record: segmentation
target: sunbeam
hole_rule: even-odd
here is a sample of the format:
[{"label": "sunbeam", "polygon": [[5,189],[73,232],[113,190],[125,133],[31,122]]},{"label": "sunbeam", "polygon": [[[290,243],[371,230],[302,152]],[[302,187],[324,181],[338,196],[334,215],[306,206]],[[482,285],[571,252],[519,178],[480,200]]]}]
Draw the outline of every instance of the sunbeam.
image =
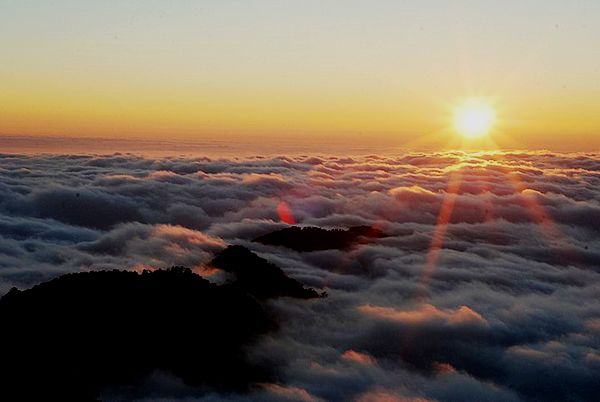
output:
[{"label": "sunbeam", "polygon": [[441,204],[428,251],[426,255],[425,260],[418,282],[415,299],[422,303],[427,298],[427,288],[436,266],[439,260],[441,251],[442,251],[446,234],[453,212],[457,196],[459,192],[462,180],[462,170],[459,168],[452,170],[449,174],[447,187]]}]

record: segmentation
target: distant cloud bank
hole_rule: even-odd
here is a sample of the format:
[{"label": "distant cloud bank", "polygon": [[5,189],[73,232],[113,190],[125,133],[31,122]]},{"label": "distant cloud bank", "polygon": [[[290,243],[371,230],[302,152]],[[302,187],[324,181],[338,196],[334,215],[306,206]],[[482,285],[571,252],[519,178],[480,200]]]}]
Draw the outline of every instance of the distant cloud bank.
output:
[{"label": "distant cloud bank", "polygon": [[[189,394],[203,400],[330,400],[334,401],[427,400],[592,400],[600,391],[600,155],[529,152],[468,154],[458,152],[409,154],[396,157],[371,156],[345,157],[329,155],[238,159],[145,157],[118,154],[107,156],[48,155],[30,156],[0,154],[0,295],[12,287],[25,288],[67,272],[119,268],[138,270],[184,265],[200,273],[210,272],[209,261],[230,244],[245,245],[305,285],[328,293],[328,298],[301,302],[284,298],[271,302],[280,324],[278,332],[260,340],[252,352],[255,360],[277,368],[279,383],[260,384],[252,394]],[[346,228],[365,224],[387,234],[343,249],[304,251],[252,241],[258,237],[289,226],[290,222],[328,228]],[[149,397],[169,397],[158,385]]]}]

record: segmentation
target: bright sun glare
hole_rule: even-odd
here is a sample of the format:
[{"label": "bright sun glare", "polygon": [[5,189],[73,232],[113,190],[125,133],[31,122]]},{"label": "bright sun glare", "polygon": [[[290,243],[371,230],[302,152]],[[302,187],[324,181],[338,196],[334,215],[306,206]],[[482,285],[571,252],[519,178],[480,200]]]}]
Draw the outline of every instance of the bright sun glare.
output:
[{"label": "bright sun glare", "polygon": [[488,134],[492,128],[496,120],[496,112],[490,103],[484,99],[478,98],[469,98],[460,103],[454,110],[454,127],[458,133],[467,138],[474,138],[481,137]]}]

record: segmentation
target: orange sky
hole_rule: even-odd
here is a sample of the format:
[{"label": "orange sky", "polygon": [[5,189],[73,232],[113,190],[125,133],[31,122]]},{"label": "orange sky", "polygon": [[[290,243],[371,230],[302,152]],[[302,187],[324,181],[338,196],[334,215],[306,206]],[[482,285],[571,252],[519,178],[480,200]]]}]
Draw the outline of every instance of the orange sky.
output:
[{"label": "orange sky", "polygon": [[0,134],[39,135],[206,139],[242,138],[246,139],[281,138],[301,141],[325,138],[358,142],[387,142],[417,147],[446,147],[460,142],[451,129],[451,106],[469,96],[484,96],[492,99],[499,115],[493,139],[501,147],[600,150],[600,21],[600,2],[567,3],[550,1],[513,3],[416,1],[407,3],[350,1],[343,6],[310,1],[296,5],[264,0],[249,5],[212,2],[197,4],[185,2],[106,2],[84,6],[64,0],[45,5],[24,1],[0,4],[1,45],[4,52],[0,70]]}]

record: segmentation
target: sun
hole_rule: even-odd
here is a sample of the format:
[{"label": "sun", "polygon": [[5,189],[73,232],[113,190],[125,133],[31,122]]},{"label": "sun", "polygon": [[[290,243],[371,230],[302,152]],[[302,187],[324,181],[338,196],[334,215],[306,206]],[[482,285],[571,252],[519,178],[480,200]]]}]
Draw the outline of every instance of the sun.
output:
[{"label": "sun", "polygon": [[492,105],[486,100],[482,98],[469,98],[464,100],[456,106],[453,113],[454,119],[454,128],[459,134],[466,138],[476,138],[485,136],[491,131],[496,121],[496,112]]}]

